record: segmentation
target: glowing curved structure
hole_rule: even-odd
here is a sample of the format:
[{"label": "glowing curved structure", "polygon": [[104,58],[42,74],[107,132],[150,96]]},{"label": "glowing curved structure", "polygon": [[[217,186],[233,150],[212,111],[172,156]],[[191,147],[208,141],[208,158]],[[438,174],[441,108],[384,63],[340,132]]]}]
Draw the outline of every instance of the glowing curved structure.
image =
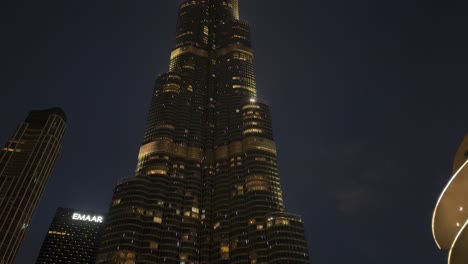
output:
[{"label": "glowing curved structure", "polygon": [[459,148],[455,157],[453,169],[454,173],[447,185],[440,196],[437,203],[433,214],[432,225],[432,230],[435,242],[441,250],[449,250],[448,264],[464,264],[468,263],[468,175],[468,134]]}]

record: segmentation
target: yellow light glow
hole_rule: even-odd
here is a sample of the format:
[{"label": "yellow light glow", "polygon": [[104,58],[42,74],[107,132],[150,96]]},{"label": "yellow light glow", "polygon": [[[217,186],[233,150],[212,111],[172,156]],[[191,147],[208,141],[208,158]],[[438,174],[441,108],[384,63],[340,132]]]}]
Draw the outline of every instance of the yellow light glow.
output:
[{"label": "yellow light glow", "polygon": [[450,180],[442,192],[437,202],[435,209],[433,213],[432,224],[432,231],[434,240],[439,249],[443,249],[442,248],[440,244],[437,239],[435,231],[435,220],[438,210],[440,203],[447,190],[463,169],[467,166],[468,162],[468,159],[456,172],[452,178]]},{"label": "yellow light glow", "polygon": [[460,236],[461,235],[468,224],[468,220],[467,220],[456,236],[450,249],[448,259],[448,264],[451,264],[451,261],[452,253],[457,242]]}]

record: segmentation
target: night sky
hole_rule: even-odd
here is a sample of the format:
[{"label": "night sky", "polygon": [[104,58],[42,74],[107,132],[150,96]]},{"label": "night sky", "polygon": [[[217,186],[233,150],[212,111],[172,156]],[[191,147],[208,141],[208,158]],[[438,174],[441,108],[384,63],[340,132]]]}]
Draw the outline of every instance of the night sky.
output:
[{"label": "night sky", "polygon": [[[256,58],[255,63],[259,94],[271,104],[275,137],[278,145],[280,172],[287,210],[302,215],[305,220],[312,263],[323,264],[357,263],[362,264],[445,264],[446,254],[437,250],[431,234],[431,217],[437,198],[450,178],[453,157],[468,128],[468,4],[466,0],[413,1],[405,0],[382,1],[368,0],[240,0],[241,17],[251,23]],[[68,128],[63,149],[23,244],[17,263],[33,263],[57,206],[87,210],[107,211],[115,183],[133,174],[136,163],[155,77],[168,69],[169,56],[174,40],[178,0],[86,0],[74,1],[52,0],[10,0],[3,2],[0,11],[0,82],[1,88],[0,121],[0,142],[5,142],[31,109],[62,106],[68,115]]]}]

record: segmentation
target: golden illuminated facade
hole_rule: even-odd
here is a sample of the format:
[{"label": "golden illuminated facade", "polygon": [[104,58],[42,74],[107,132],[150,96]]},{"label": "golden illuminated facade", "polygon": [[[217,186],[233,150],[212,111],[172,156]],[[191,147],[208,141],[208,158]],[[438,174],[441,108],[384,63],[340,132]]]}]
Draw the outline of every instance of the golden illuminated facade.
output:
[{"label": "golden illuminated facade", "polygon": [[446,187],[444,189],[438,201],[433,215],[432,226],[434,239],[438,247],[443,250],[449,250],[448,264],[464,264],[468,263],[468,175],[468,134],[458,150],[455,157],[453,169],[453,175]]},{"label": "golden illuminated facade", "polygon": [[58,108],[32,111],[16,131],[13,136],[6,144],[0,153],[0,264],[13,263],[23,238],[47,183],[61,148],[66,126],[66,117],[64,112]]},{"label": "golden illuminated facade", "polygon": [[241,263],[309,263],[307,244],[304,235],[304,224],[300,217],[285,213],[277,166],[275,143],[273,139],[269,106],[257,97],[249,24],[239,19],[238,0],[191,0],[180,3],[176,35],[176,44],[170,58],[169,72],[158,77],[153,94],[143,142],[139,155],[136,175],[118,184],[115,190],[97,262],[102,263],[172,263],[176,264]]}]

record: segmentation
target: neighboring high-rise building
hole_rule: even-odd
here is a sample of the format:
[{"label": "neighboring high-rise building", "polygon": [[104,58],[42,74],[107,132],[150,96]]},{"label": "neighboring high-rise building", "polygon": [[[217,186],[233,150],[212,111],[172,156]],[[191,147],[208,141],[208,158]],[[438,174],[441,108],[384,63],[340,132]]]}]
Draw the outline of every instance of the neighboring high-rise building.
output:
[{"label": "neighboring high-rise building", "polygon": [[99,241],[104,222],[104,218],[103,214],[66,208],[58,208],[43,243],[36,264],[63,263],[76,263],[74,264],[94,263],[98,249]]},{"label": "neighboring high-rise building", "polygon": [[61,148],[66,126],[66,116],[62,109],[58,108],[31,111],[24,122],[20,124],[15,133],[0,152],[0,263],[12,263],[16,255],[28,226],[30,222],[47,183]]},{"label": "neighboring high-rise building", "polygon": [[438,247],[442,250],[449,250],[448,264],[464,264],[468,263],[468,174],[468,135],[467,135],[458,150],[454,160],[453,171],[453,175],[447,186],[444,189],[438,201],[433,214],[432,226],[434,239]]},{"label": "neighboring high-rise building", "polygon": [[191,0],[180,3],[176,32],[176,45],[170,56],[169,72],[158,77],[155,84],[143,142],[139,154],[136,175],[118,184],[115,190],[98,257],[96,263],[175,263],[179,264],[212,263],[309,263],[308,249],[304,234],[304,224],[300,217],[285,213],[277,166],[275,143],[273,139],[270,113],[268,105],[257,97],[249,24],[240,20],[237,0]]}]

